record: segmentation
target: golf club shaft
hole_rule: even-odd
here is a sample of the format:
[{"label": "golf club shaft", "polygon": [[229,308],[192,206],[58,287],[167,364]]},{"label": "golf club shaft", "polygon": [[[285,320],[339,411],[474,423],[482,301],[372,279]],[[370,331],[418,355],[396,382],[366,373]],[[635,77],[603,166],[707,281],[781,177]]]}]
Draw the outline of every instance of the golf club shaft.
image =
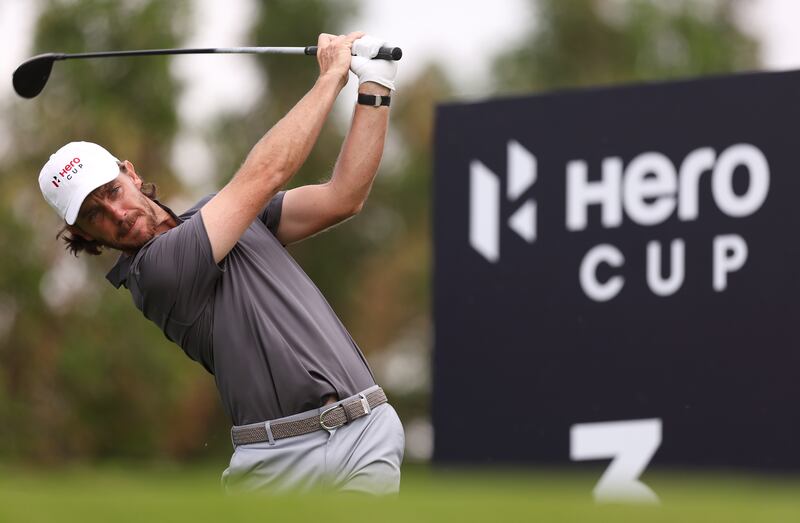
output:
[{"label": "golf club shaft", "polygon": [[[58,53],[54,56],[54,60],[62,60],[84,58],[116,57],[131,56],[175,55],[186,54],[281,54],[304,55],[316,55],[317,46],[309,46],[305,47],[238,47],[216,48],[185,48],[115,51],[94,52],[70,54]],[[382,47],[375,59],[398,60],[402,57],[402,50],[396,47]]]},{"label": "golf club shaft", "polygon": [[[317,55],[317,46],[306,47],[240,47],[218,48],[191,48],[155,49],[77,53],[73,54],[61,53],[47,53],[35,56],[23,63],[14,71],[12,80],[15,91],[21,96],[27,98],[32,98],[38,95],[46,85],[55,61],[74,59],[110,57],[196,54],[274,54]],[[395,47],[382,47],[374,58],[389,60],[400,60],[402,56],[402,49]]]}]

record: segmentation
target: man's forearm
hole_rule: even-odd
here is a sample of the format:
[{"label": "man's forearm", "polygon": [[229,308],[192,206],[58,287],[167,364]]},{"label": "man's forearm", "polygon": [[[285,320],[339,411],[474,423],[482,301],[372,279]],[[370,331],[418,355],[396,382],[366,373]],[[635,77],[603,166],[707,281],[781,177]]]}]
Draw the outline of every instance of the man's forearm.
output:
[{"label": "man's forearm", "polygon": [[[330,183],[335,186],[336,194],[345,201],[347,206],[358,210],[366,200],[381,161],[389,119],[389,107],[375,107],[357,104],[355,109],[351,126],[343,145]],[[367,81],[358,88],[360,93],[387,96],[389,92],[388,88]]]},{"label": "man's forearm", "polygon": [[321,75],[308,93],[277,123],[260,139],[250,152],[232,182],[250,183],[256,181],[258,186],[266,190],[268,198],[275,194],[299,169],[305,161],[314,145],[335,101],[342,88],[340,79],[331,75]]}]

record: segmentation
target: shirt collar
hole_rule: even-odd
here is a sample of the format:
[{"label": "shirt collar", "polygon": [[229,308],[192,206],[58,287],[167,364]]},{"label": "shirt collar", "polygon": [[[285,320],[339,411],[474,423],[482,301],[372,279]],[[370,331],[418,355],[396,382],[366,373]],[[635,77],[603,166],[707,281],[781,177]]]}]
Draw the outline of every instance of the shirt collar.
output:
[{"label": "shirt collar", "polygon": [[[106,279],[117,289],[122,285],[127,286],[127,281],[131,265],[135,259],[136,255],[140,250],[132,254],[121,253],[113,268],[106,274]],[[176,222],[179,225],[184,221],[174,213],[170,208],[163,204],[157,199],[152,200],[169,214]],[[156,238],[152,238],[142,248],[146,246]]]}]

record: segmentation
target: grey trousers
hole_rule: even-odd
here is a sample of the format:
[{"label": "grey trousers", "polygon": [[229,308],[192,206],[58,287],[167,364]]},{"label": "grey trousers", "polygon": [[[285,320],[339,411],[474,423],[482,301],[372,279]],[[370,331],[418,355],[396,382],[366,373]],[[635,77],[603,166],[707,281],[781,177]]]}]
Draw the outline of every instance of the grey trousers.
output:
[{"label": "grey trousers", "polygon": [[229,465],[222,475],[222,482],[227,491],[305,492],[312,490],[354,491],[381,495],[398,493],[400,481],[400,466],[403,458],[405,438],[401,422],[393,407],[387,403],[374,408],[371,413],[331,431],[322,430],[304,435],[277,440],[272,446],[267,442],[236,446]]}]

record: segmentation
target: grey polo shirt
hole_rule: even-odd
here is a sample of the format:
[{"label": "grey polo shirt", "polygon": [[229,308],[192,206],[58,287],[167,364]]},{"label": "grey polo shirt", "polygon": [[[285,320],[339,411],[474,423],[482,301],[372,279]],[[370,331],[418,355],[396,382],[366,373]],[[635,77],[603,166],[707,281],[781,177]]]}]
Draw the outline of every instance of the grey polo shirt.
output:
[{"label": "grey polo shirt", "polygon": [[151,240],[133,255],[122,255],[106,277],[116,287],[124,286],[130,291],[135,305],[192,359],[199,362],[214,376],[224,407],[235,425],[265,421],[319,407],[322,397],[332,393],[344,398],[372,386],[375,382],[364,356],[321,293],[275,236],[282,209],[283,193],[279,193],[268,204],[219,265],[214,262],[208,236],[199,210],[213,195],[207,196],[179,217],[159,202],[178,222],[177,226]]}]

